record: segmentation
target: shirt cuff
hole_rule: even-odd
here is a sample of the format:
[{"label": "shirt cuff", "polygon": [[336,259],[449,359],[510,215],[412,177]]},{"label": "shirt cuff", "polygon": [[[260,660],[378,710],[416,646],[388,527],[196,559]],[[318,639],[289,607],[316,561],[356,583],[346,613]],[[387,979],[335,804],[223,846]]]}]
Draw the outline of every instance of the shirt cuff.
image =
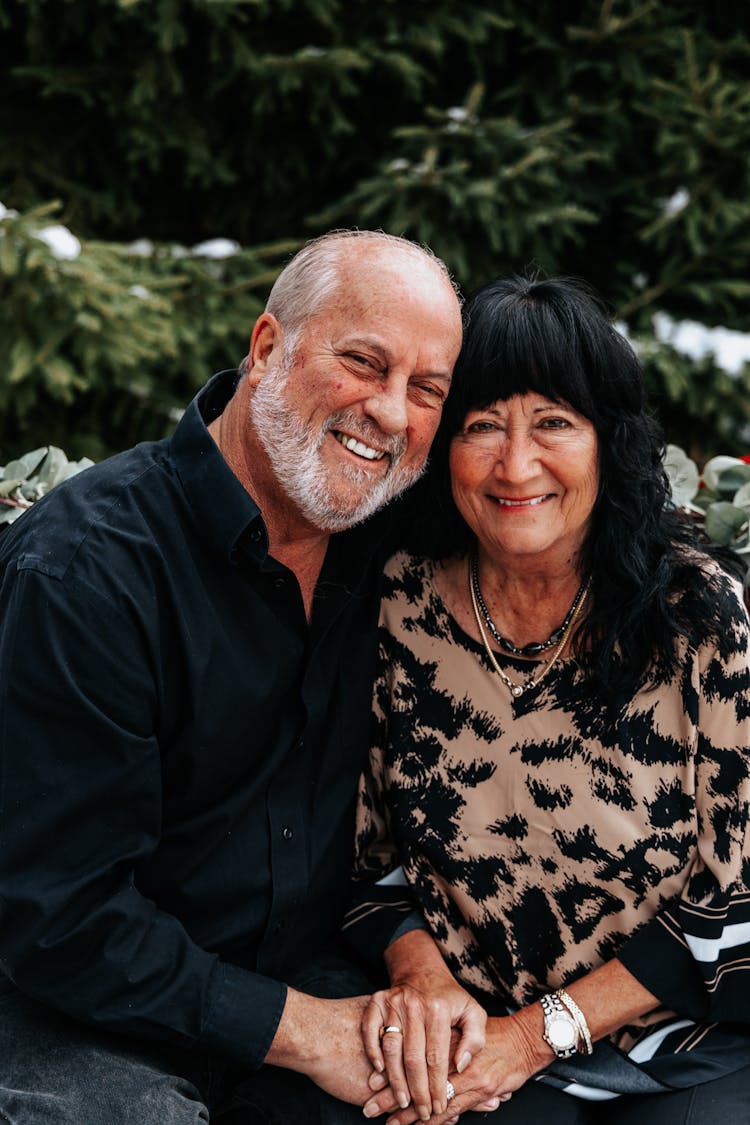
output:
[{"label": "shirt cuff", "polygon": [[692,955],[682,940],[673,935],[658,915],[638,930],[617,953],[617,957],[629,972],[657,998],[666,1009],[698,1021],[706,1017],[708,1004],[704,981]]},{"label": "shirt cuff", "polygon": [[414,910],[399,924],[390,937],[388,944],[391,944],[407,933],[417,929],[424,930],[428,930],[428,926],[419,912]]},{"label": "shirt cuff", "polygon": [[277,1030],[287,997],[287,985],[225,962],[218,962],[210,987],[213,994],[201,1036],[201,1042],[226,1054],[244,1066],[256,1070],[263,1064]]}]

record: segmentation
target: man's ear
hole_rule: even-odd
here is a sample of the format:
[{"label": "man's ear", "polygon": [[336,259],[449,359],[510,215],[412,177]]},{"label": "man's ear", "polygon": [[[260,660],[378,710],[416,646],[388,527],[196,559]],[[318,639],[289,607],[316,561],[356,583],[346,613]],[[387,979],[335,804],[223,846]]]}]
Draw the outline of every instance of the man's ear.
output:
[{"label": "man's ear", "polygon": [[252,331],[248,359],[248,381],[251,387],[255,387],[262,377],[266,374],[274,359],[278,360],[283,350],[283,331],[277,319],[271,314],[264,312],[256,321]]}]

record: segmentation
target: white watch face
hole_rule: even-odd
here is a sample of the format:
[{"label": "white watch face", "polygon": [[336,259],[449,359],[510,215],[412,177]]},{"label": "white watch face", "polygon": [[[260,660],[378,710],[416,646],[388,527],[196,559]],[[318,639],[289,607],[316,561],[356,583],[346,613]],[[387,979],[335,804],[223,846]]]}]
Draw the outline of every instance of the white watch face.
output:
[{"label": "white watch face", "polygon": [[564,1017],[552,1017],[548,1023],[547,1034],[552,1046],[559,1050],[566,1050],[577,1044],[577,1033],[575,1027],[571,1021]]}]

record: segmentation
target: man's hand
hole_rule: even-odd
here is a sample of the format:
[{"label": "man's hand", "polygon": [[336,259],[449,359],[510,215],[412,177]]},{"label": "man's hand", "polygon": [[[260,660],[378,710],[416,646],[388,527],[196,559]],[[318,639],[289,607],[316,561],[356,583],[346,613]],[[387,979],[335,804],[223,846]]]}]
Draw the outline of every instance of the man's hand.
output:
[{"label": "man's hand", "polygon": [[[391,988],[374,994],[364,1012],[362,1023],[362,1036],[366,1051],[377,1073],[370,1080],[371,1090],[383,1089],[388,1085],[397,1105],[404,1109],[412,1103],[419,1118],[425,1120],[447,1109],[446,1087],[449,1071],[462,1072],[484,1045],[485,1011],[453,978],[433,940],[425,931],[417,930],[404,935],[387,950],[386,957],[393,984]],[[395,1027],[401,1030],[388,1032],[379,1039],[383,1027]]]},{"label": "man's hand", "polygon": [[361,1105],[372,1095],[367,1081],[373,1070],[363,1048],[360,1028],[365,1009],[369,1001],[367,996],[342,999],[321,999],[307,995],[290,988],[280,1023],[265,1062],[294,1070],[306,1075],[320,1087],[340,1100]]}]

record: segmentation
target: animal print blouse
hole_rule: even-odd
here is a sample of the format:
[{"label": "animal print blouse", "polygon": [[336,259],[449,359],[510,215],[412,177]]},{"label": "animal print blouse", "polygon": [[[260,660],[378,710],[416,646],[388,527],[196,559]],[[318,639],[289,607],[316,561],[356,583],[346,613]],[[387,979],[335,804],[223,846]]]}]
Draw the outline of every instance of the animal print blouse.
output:
[{"label": "animal print blouse", "polygon": [[[587,1085],[617,1092],[694,1084],[750,1062],[750,626],[735,583],[716,569],[710,576],[732,622],[724,636],[693,649],[678,637],[679,670],[667,684],[637,693],[618,715],[588,693],[575,660],[562,659],[536,687],[514,701],[477,642],[463,632],[433,589],[431,563],[401,553],[390,560],[381,611],[379,673],[374,694],[374,739],[360,793],[357,832],[359,890],[344,930],[360,950],[384,949],[406,913],[417,907],[455,976],[496,1014],[522,1006],[586,973],[616,954],[664,1007],[616,1034],[589,1058],[554,1064],[552,1081],[578,1094]],[[497,655],[511,678],[524,679],[530,664]],[[673,1066],[676,1051],[698,1063],[697,1045],[702,1044],[701,1068]]]}]

